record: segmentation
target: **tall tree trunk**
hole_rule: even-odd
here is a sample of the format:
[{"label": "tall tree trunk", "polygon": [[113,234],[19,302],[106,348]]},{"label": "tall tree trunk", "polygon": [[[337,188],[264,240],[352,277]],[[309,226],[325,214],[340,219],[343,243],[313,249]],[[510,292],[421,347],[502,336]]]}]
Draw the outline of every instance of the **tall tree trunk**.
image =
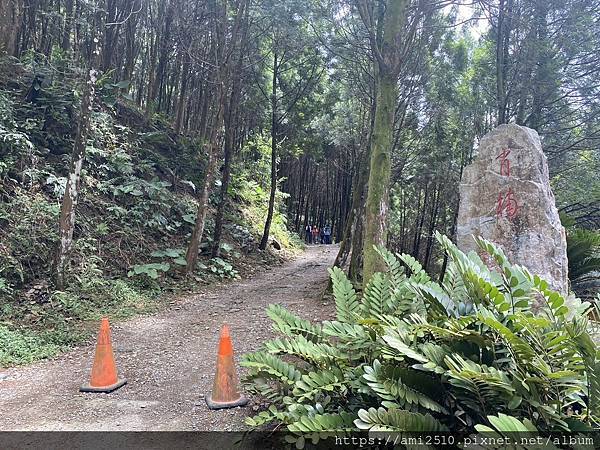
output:
[{"label": "tall tree trunk", "polygon": [[184,107],[187,100],[187,92],[188,82],[190,77],[189,72],[191,64],[188,55],[183,55],[184,60],[182,69],[182,73],[181,84],[176,111],[175,129],[176,133],[180,133],[182,128],[183,121]]},{"label": "tall tree trunk", "polygon": [[70,51],[71,43],[71,36],[72,26],[74,19],[74,0],[65,0],[65,8],[64,27],[63,31],[61,47],[63,52],[67,53]]},{"label": "tall tree trunk", "polygon": [[242,1],[238,5],[236,20],[232,33],[232,55],[237,48],[237,56],[235,64],[232,69],[233,75],[232,77],[230,99],[224,112],[226,114],[225,119],[224,163],[221,181],[220,198],[215,220],[215,226],[213,236],[213,246],[211,252],[213,257],[219,256],[221,243],[225,209],[228,199],[228,193],[231,175],[231,168],[234,155],[238,142],[236,139],[236,132],[238,128],[237,120],[238,106],[241,94],[241,76],[244,53],[244,43],[248,20],[248,1]]},{"label": "tall tree trunk", "polygon": [[5,52],[9,55],[13,55],[14,51],[14,43],[17,31],[18,17],[17,11],[18,9],[17,0],[2,0],[0,3],[0,52]]},{"label": "tall tree trunk", "polygon": [[[461,152],[460,169],[458,180],[462,180],[463,172],[466,165],[471,162],[473,153],[473,146],[471,145],[469,146],[468,155],[464,148]],[[457,199],[454,207],[454,211],[451,231],[450,236],[453,241],[456,241],[457,222],[459,210],[460,202],[460,195],[457,195]],[[444,252],[444,256],[439,278],[439,283],[443,282],[447,268],[448,262],[448,256],[447,252]],[[473,142],[473,137],[466,142]]]},{"label": "tall tree trunk", "polygon": [[[134,15],[125,23],[125,60],[124,62],[122,79],[133,82],[132,78],[135,64],[136,55],[139,50],[139,44],[136,43],[136,35],[138,20],[138,14]],[[131,0],[131,8],[138,8],[138,0]],[[140,3],[139,8],[141,12],[142,5]]]},{"label": "tall tree trunk", "polygon": [[221,180],[220,194],[219,203],[215,217],[215,225],[213,233],[213,244],[211,252],[213,257],[218,257],[220,253],[220,248],[224,218],[224,213],[228,198],[228,190],[230,182],[232,160],[233,158],[235,141],[236,115],[237,104],[239,101],[239,81],[236,76],[232,85],[232,92],[226,113],[225,128],[224,151],[224,162]]},{"label": "tall tree trunk", "polygon": [[[348,257],[352,248],[352,244],[355,231],[357,227],[357,221],[361,220],[360,213],[361,204],[363,203],[364,189],[368,179],[368,166],[364,161],[364,156],[359,158],[358,163],[354,171],[352,191],[352,204],[346,220],[345,226],[342,239],[339,250],[333,265],[337,267],[343,267],[346,263]],[[363,249],[358,249],[359,253]]]},{"label": "tall tree trunk", "polygon": [[200,243],[203,235],[211,188],[213,181],[214,170],[220,145],[220,130],[223,122],[225,95],[223,84],[219,83],[217,98],[217,108],[215,120],[211,133],[210,140],[208,147],[208,159],[202,188],[198,197],[198,210],[194,228],[186,254],[186,272],[189,274],[193,273],[196,267]]},{"label": "tall tree trunk", "polygon": [[365,216],[363,278],[366,285],[374,273],[385,269],[384,262],[375,249],[376,246],[385,246],[387,242],[387,227],[389,208],[389,194],[391,171],[391,154],[393,139],[395,113],[398,94],[397,79],[401,68],[400,51],[400,38],[406,19],[408,0],[389,0],[386,5],[385,14],[383,18],[383,29],[380,47],[378,46],[376,36],[372,35],[372,49],[375,54],[376,66],[376,102],[370,162],[370,167]]},{"label": "tall tree trunk", "polygon": [[427,211],[428,202],[429,198],[429,183],[426,183],[424,190],[424,200],[422,208],[417,214],[415,229],[415,238],[413,243],[413,247],[412,256],[419,260],[420,247],[424,222]]},{"label": "tall tree trunk", "polygon": [[509,58],[509,52],[510,36],[512,29],[512,20],[514,0],[499,0],[497,25],[496,48],[496,87],[498,124],[502,124],[507,123],[509,117],[507,99],[508,99],[506,86],[507,82]]},{"label": "tall tree trunk", "polygon": [[204,229],[210,193],[213,180],[214,169],[221,142],[221,131],[224,119],[228,80],[228,66],[225,52],[226,48],[227,2],[219,3],[213,0],[211,6],[214,12],[213,31],[215,38],[213,45],[215,70],[213,78],[217,87],[216,97],[217,101],[215,118],[211,132],[208,159],[203,186],[198,199],[199,203],[195,225],[186,254],[186,271],[189,275],[195,270],[198,257],[198,252]]},{"label": "tall tree trunk", "polygon": [[547,88],[549,83],[550,75],[551,58],[547,50],[547,34],[548,36],[547,24],[548,6],[546,2],[542,0],[535,1],[535,18],[536,36],[535,45],[536,51],[535,72],[533,88],[532,110],[527,122],[531,128],[538,130],[541,125],[542,111],[543,105],[547,95]]},{"label": "tall tree trunk", "polygon": [[166,15],[164,19],[164,27],[162,31],[159,47],[158,65],[156,69],[156,75],[153,82],[152,92],[153,96],[152,100],[156,102],[159,110],[162,106],[162,102],[165,80],[169,57],[169,45],[171,38],[171,29],[174,11],[174,0],[168,0],[166,11]]},{"label": "tall tree trunk", "polygon": [[186,272],[189,274],[193,273],[196,267],[201,239],[204,231],[206,216],[207,212],[211,187],[213,180],[213,174],[218,152],[218,138],[214,137],[208,147],[208,160],[204,177],[204,181],[198,199],[198,209],[195,224],[186,254]]},{"label": "tall tree trunk", "polygon": [[273,70],[272,83],[271,106],[271,178],[271,182],[269,202],[267,216],[265,223],[263,234],[259,247],[262,251],[266,249],[268,242],[271,225],[274,213],[277,185],[277,143],[278,135],[277,130],[278,126],[277,107],[277,89],[278,67],[278,58],[277,51],[273,50]]},{"label": "tall tree trunk", "polygon": [[78,201],[81,172],[85,156],[86,145],[95,92],[96,74],[95,69],[90,69],[87,78],[82,97],[79,122],[71,158],[71,164],[60,211],[59,222],[59,242],[54,261],[54,267],[55,283],[58,289],[63,289],[65,285],[66,266],[68,262],[68,256],[72,246],[75,221],[75,211]]},{"label": "tall tree trunk", "polygon": [[375,272],[384,270],[383,262],[374,247],[386,245],[387,235],[387,227],[389,204],[389,191],[391,164],[391,150],[393,134],[395,106],[398,93],[396,77],[383,73],[379,80],[377,88],[377,101],[374,126],[366,206],[365,207],[365,229],[363,275],[366,284]]},{"label": "tall tree trunk", "polygon": [[[149,61],[147,71],[148,75],[146,109],[145,113],[147,117],[150,117],[153,111],[155,95],[156,95],[155,88],[156,84],[155,80],[157,76],[156,71],[156,64],[158,57],[158,52],[159,44],[161,41],[160,33],[161,29],[160,28],[156,30],[156,36],[150,35],[147,45],[147,54],[145,55],[144,62],[146,59]],[[153,11],[151,7],[152,3],[150,3],[148,7],[150,17],[152,20]]]},{"label": "tall tree trunk", "polygon": [[105,72],[111,68],[113,59],[115,56],[115,51],[116,41],[118,38],[118,34],[120,26],[116,24],[117,20],[117,2],[114,0],[108,0],[105,7],[106,19],[107,24],[111,24],[104,27],[103,34],[104,32],[104,41],[102,47],[101,71]]},{"label": "tall tree trunk", "polygon": [[441,187],[436,184],[434,187],[434,200],[431,214],[431,218],[427,234],[427,238],[425,255],[423,260],[424,262],[423,266],[427,272],[428,271],[433,248],[434,234],[437,224],[439,209],[441,201],[440,202],[441,192]]}]

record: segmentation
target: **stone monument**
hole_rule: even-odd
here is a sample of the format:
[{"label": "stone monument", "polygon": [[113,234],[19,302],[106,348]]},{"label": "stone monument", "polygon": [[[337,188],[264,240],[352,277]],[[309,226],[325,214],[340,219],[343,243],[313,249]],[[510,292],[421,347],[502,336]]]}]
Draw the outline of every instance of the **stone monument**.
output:
[{"label": "stone monument", "polygon": [[539,136],[535,130],[513,124],[505,124],[499,126],[481,139],[477,156],[471,164],[465,168],[460,186],[460,202],[457,226],[457,245],[464,252],[479,249],[472,235],[482,237],[500,246],[513,264],[520,264],[547,281],[552,289],[566,295],[568,291],[568,266],[565,231],[561,224],[554,197],[549,184],[549,175],[546,157],[543,153]]}]

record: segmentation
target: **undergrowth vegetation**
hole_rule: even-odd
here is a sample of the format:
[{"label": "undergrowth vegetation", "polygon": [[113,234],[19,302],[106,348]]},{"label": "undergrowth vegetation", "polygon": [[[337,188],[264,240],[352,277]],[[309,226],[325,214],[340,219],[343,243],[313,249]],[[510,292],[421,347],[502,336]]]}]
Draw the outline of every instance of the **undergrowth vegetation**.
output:
[{"label": "undergrowth vegetation", "polygon": [[341,270],[334,268],[331,272],[337,319],[314,323],[296,316],[280,306],[271,305],[267,311],[281,337],[265,343],[261,351],[245,355],[242,364],[248,368],[247,386],[254,393],[268,400],[272,406],[246,421],[253,428],[282,423],[290,433],[287,440],[298,445],[351,431],[394,432],[452,431],[464,435],[477,432],[507,433],[511,431],[576,432],[598,428],[600,421],[600,354],[592,338],[587,317],[591,305],[576,298],[566,298],[548,288],[548,283],[521,266],[511,265],[501,250],[482,238],[478,240],[479,247],[497,266],[497,271],[489,270],[477,253],[463,254],[444,236],[438,234],[437,239],[449,256],[448,270],[442,282],[433,281],[415,259],[408,255],[394,255],[384,249],[377,249],[389,268],[386,273],[376,273],[360,296]]},{"label": "undergrowth vegetation", "polygon": [[[269,172],[270,168],[271,148],[270,139],[258,133],[245,147],[242,152],[243,159],[246,170],[238,170],[231,185],[233,195],[237,194],[240,200],[247,205],[243,212],[244,218],[247,223],[252,224],[252,232],[258,236],[263,232],[264,220],[268,212],[269,185],[270,181]],[[289,233],[287,218],[284,212],[284,202],[290,195],[278,189],[276,193],[274,217],[271,226],[270,235],[282,246],[293,250],[302,248],[303,243],[296,233]]]},{"label": "undergrowth vegetation", "polygon": [[[245,261],[247,254],[268,262],[272,256],[255,253],[268,199],[268,180],[261,180],[258,163],[251,159],[239,162],[233,175],[242,182],[231,186],[233,200],[229,205],[220,256],[210,259],[209,252],[214,224],[211,215],[207,220],[197,272],[191,277],[184,277],[185,254],[198,209],[195,190],[202,184],[206,160],[201,142],[193,137],[174,134],[170,124],[158,115],[147,118],[114,92],[107,80],[99,80],[99,99],[92,116],[83,174],[67,288],[57,291],[51,281],[51,266],[58,243],[58,219],[68,171],[80,95],[73,77],[34,61],[4,58],[0,63],[0,366],[18,364],[53,355],[85,337],[96,325],[86,323],[107,314],[116,319],[156,310],[165,300],[159,294],[193,287],[198,284],[238,277],[252,261]],[[284,247],[293,245],[284,223],[276,227],[277,238]],[[211,197],[211,210],[217,199]]]}]

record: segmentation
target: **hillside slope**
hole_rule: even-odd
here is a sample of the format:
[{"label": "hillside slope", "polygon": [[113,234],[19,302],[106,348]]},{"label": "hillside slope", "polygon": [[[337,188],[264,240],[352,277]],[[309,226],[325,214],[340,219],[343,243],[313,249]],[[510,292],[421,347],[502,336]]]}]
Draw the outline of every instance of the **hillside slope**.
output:
[{"label": "hillside slope", "polygon": [[[189,136],[177,135],[165,119],[156,115],[147,117],[129,105],[120,86],[99,79],[98,99],[93,113],[76,219],[75,244],[72,254],[67,289],[58,292],[52,284],[51,267],[58,240],[58,215],[64,190],[78,114],[78,86],[76,73],[5,58],[0,64],[0,366],[23,363],[54,354],[85,337],[94,321],[104,314],[117,318],[154,310],[163,303],[161,293],[194,288],[198,285],[237,277],[253,265],[274,263],[280,259],[277,251],[257,252],[258,238],[267,201],[265,192],[253,177],[260,161],[241,159],[234,174],[220,257],[211,259],[207,255],[213,223],[209,215],[205,231],[199,268],[193,277],[184,277],[181,268],[197,210],[196,187],[202,182],[205,160],[202,143]],[[292,244],[294,239],[287,236],[283,244]]]}]

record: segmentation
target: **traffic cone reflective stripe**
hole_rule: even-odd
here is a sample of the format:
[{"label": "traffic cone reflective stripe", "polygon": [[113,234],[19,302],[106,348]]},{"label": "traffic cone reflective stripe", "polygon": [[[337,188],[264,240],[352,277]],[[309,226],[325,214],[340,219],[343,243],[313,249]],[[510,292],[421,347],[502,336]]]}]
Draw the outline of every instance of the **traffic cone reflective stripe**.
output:
[{"label": "traffic cone reflective stripe", "polygon": [[211,395],[205,397],[206,403],[210,409],[217,409],[230,408],[244,405],[248,403],[248,399],[241,395],[238,387],[239,383],[235,367],[233,355],[233,348],[228,325],[222,325],[218,350],[216,371],[213,389]]},{"label": "traffic cone reflective stripe", "polygon": [[86,385],[81,386],[80,392],[111,392],[126,384],[126,379],[118,380],[117,371],[112,348],[110,326],[107,318],[103,318],[101,323],[91,375],[90,383]]}]

